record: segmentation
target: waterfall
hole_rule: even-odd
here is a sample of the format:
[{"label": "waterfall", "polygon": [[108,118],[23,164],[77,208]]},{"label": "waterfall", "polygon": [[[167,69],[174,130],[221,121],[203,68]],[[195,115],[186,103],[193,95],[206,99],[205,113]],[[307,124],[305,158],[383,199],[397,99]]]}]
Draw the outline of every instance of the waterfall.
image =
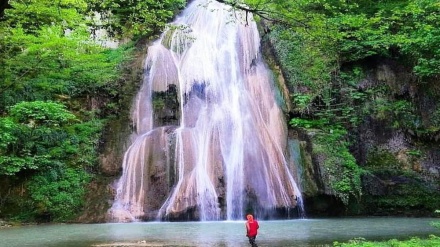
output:
[{"label": "waterfall", "polygon": [[[261,214],[279,209],[291,209],[295,207],[297,198],[301,198],[301,194],[293,178],[284,154],[287,138],[285,119],[275,99],[272,76],[261,57],[260,48],[260,39],[256,24],[252,16],[215,1],[205,0],[194,0],[149,49],[145,63],[145,77],[134,106],[133,118],[136,129],[132,144],[125,153],[123,164],[123,173],[116,186],[117,192],[114,203],[109,212],[115,221],[128,221],[157,218],[162,219],[183,217],[190,214],[189,218],[202,220],[243,219],[248,211]],[[175,92],[178,104],[176,124],[158,124],[156,109],[155,95],[168,93],[172,88]]]}]

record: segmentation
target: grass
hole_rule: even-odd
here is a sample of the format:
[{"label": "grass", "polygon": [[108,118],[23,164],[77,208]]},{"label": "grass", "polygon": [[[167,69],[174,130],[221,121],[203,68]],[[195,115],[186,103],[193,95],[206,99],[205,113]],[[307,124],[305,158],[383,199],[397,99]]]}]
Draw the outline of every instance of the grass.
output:
[{"label": "grass", "polygon": [[420,246],[427,247],[440,247],[440,237],[434,235],[430,235],[427,239],[422,239],[415,237],[408,240],[399,240],[393,239],[386,241],[367,241],[363,238],[357,238],[349,241],[346,243],[333,242],[333,247],[422,247]]}]

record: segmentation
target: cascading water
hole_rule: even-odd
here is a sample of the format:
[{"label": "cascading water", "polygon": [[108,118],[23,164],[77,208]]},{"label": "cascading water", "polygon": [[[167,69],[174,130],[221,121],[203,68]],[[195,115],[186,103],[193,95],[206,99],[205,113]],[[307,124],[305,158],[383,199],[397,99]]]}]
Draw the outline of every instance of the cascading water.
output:
[{"label": "cascading water", "polygon": [[[229,6],[210,0],[195,0],[149,49],[145,64],[145,76],[143,85],[136,99],[133,115],[136,130],[133,143],[126,152],[123,163],[123,173],[117,184],[117,194],[110,213],[114,221],[131,221],[139,219],[177,219],[189,214],[188,219],[211,220],[228,219],[243,219],[246,211],[263,212],[280,209],[293,209],[296,205],[296,200],[301,194],[290,172],[283,152],[286,148],[287,136],[285,122],[281,111],[275,100],[272,77],[260,56],[260,39],[256,25],[250,14],[232,10]],[[175,90],[180,108],[177,114],[180,118],[178,124],[161,126],[155,123],[155,110],[164,103],[153,96]]]}]

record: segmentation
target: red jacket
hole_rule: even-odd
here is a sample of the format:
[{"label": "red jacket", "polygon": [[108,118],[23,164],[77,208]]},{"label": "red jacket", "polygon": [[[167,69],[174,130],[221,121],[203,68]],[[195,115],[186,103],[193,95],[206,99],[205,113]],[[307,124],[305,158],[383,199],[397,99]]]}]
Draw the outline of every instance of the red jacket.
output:
[{"label": "red jacket", "polygon": [[257,234],[257,229],[259,229],[259,225],[257,221],[255,220],[251,221],[253,222],[249,222],[249,221],[246,223],[247,227],[247,236],[250,237],[255,237]]}]

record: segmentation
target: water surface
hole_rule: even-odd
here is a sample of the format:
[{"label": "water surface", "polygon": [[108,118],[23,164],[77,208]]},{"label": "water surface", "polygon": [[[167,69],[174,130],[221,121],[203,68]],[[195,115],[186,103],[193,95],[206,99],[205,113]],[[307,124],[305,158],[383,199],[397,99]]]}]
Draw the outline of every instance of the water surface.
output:
[{"label": "water surface", "polygon": [[[51,247],[127,246],[157,246],[226,247],[249,246],[245,236],[244,221],[224,221],[222,222],[150,222],[91,224],[71,224],[27,226],[0,230],[0,247],[18,247],[31,246],[40,247],[44,246]],[[269,221],[260,221],[260,229],[257,240],[260,247],[285,247],[294,246],[298,247],[325,246],[330,246],[333,241],[346,241],[358,237],[362,237],[368,240],[407,239],[413,236],[426,237],[431,234],[440,235],[440,230],[430,226],[430,222],[439,219],[427,218],[346,218],[344,219],[312,219]]]}]

